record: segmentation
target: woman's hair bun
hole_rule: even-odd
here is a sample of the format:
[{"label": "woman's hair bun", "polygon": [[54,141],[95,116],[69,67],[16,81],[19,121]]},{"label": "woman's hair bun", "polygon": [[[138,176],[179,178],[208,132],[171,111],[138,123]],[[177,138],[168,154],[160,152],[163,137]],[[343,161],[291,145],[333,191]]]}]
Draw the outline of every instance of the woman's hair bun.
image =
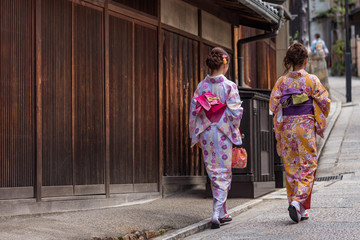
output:
[{"label": "woman's hair bun", "polygon": [[291,44],[287,51],[284,60],[284,65],[286,69],[285,72],[289,71],[290,68],[296,66],[302,66],[307,58],[308,58],[308,52],[306,48],[303,44],[297,42],[295,43]]},{"label": "woman's hair bun", "polygon": [[230,59],[229,60],[229,56],[225,50],[219,47],[214,47],[216,48],[213,48],[207,57],[205,63],[206,61],[206,64],[212,71],[220,68],[223,63],[224,65],[223,56],[224,55],[226,55],[226,62],[229,63]]}]

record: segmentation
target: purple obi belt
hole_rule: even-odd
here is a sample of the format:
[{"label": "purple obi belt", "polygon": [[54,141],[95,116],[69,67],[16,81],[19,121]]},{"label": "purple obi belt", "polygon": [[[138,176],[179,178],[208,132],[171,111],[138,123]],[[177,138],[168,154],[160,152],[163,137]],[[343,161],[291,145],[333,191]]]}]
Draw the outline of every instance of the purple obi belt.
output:
[{"label": "purple obi belt", "polygon": [[285,116],[298,115],[305,115],[309,114],[314,115],[313,98],[309,96],[307,96],[304,92],[303,94],[303,89],[300,89],[290,88],[285,90],[284,89],[283,95],[280,100],[280,102],[282,105],[283,111],[283,115]]}]

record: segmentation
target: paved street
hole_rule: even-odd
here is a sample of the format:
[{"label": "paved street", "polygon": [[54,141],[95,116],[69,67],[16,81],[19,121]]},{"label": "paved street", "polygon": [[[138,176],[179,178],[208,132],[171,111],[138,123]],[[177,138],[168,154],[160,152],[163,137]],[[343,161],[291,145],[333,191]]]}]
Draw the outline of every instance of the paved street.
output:
[{"label": "paved street", "polygon": [[[317,177],[343,175],[343,180],[315,182],[313,202],[309,220],[296,224],[291,221],[288,215],[285,188],[258,199],[229,199],[227,207],[233,211],[235,217],[232,223],[222,226],[219,230],[202,229],[207,228],[211,211],[212,199],[203,197],[204,189],[198,189],[168,198],[164,198],[142,204],[84,211],[13,217],[0,217],[0,239],[28,239],[35,240],[76,239],[83,240],[93,237],[118,236],[123,235],[133,229],[157,229],[167,226],[174,228],[174,232],[169,232],[168,238],[162,235],[161,239],[181,239],[184,232],[188,235],[196,231],[203,231],[186,239],[310,239],[360,239],[360,216],[358,212],[360,205],[360,166],[359,162],[360,152],[360,122],[356,121],[360,118],[360,95],[360,79],[353,80],[353,103],[343,105],[338,119],[322,152]],[[331,78],[330,82],[333,97],[345,103],[345,78]]]},{"label": "paved street", "polygon": [[207,230],[185,239],[285,239],[360,239],[360,216],[359,212],[360,208],[360,109],[360,101],[360,79],[353,79],[352,84],[353,103],[345,104],[345,78],[332,77],[330,81],[332,97],[344,103],[338,119],[330,135],[321,157],[317,177],[324,177],[342,175],[342,180],[321,181],[315,184],[311,210],[309,210],[310,219],[297,224],[293,223],[288,215],[285,191],[281,190],[265,197],[262,203],[247,211],[235,217],[232,222],[216,230]]}]

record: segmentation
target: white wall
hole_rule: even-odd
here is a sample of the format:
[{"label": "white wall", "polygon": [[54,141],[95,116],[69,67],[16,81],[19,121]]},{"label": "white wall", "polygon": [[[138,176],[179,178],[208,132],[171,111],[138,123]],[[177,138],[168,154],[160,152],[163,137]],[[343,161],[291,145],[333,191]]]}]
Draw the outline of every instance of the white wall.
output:
[{"label": "white wall", "polygon": [[232,32],[231,24],[224,21],[218,18],[217,17],[206,12],[202,11],[202,37],[210,41],[226,47],[230,49],[232,49]]},{"label": "white wall", "polygon": [[198,12],[197,8],[191,5],[179,0],[161,0],[161,22],[179,29],[194,35],[198,35]]}]

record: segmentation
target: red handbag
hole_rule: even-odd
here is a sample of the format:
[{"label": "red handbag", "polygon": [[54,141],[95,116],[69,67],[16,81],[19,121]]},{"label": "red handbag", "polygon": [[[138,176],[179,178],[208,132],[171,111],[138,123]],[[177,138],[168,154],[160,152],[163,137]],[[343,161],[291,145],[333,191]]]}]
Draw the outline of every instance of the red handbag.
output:
[{"label": "red handbag", "polygon": [[238,168],[243,169],[241,168],[246,168],[247,164],[247,153],[245,149],[241,147],[233,147],[232,152],[232,168]]}]

